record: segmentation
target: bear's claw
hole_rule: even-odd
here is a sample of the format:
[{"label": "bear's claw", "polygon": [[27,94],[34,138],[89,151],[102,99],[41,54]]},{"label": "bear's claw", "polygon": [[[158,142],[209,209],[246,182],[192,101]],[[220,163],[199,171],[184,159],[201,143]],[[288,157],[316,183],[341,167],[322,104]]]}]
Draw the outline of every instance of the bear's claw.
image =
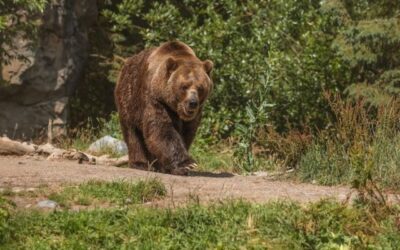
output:
[{"label": "bear's claw", "polygon": [[189,171],[192,169],[196,168],[199,166],[195,163],[191,163],[187,165],[182,167],[173,168],[170,173],[174,175],[187,175],[185,176],[189,175]]},{"label": "bear's claw", "polygon": [[181,167],[179,168],[175,168],[171,170],[171,174],[176,175],[182,175],[186,176],[189,175],[189,170],[191,170],[187,167]]}]

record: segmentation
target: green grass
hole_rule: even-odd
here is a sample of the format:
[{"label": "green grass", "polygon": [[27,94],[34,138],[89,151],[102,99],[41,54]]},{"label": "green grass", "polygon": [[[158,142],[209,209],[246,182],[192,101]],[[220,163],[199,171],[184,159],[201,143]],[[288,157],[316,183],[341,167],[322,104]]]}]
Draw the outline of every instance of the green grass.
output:
[{"label": "green grass", "polygon": [[164,185],[157,179],[149,179],[145,180],[141,180],[136,182],[120,181],[107,182],[105,181],[91,181],[75,186],[65,187],[60,193],[53,193],[49,195],[49,198],[57,202],[64,207],[68,207],[75,204],[84,206],[93,205],[104,203],[118,204],[119,205],[138,204],[162,197],[166,195],[166,190]]},{"label": "green grass", "polygon": [[350,149],[346,148],[346,145],[335,143],[325,144],[327,143],[315,143],[310,147],[300,161],[298,176],[304,181],[316,181],[321,184],[328,185],[332,185],[344,183],[348,184],[357,179],[362,178],[362,175],[370,174],[374,181],[380,184],[381,186],[395,190],[400,190],[400,134],[390,138],[386,136],[377,138],[367,146],[355,146]]},{"label": "green grass", "polygon": [[253,205],[245,202],[237,201],[207,206],[193,205],[172,210],[140,207],[128,207],[116,209],[99,209],[78,212],[62,211],[48,213],[29,211],[12,213],[6,228],[0,237],[0,249],[7,249],[341,249],[362,249],[369,248],[396,249],[400,243],[400,234],[395,225],[395,216],[400,210],[380,217],[381,219],[373,219],[362,207],[351,207],[332,201],[323,201],[305,206],[288,202],[277,202],[260,205]]},{"label": "green grass", "polygon": [[197,161],[199,167],[195,170],[204,171],[209,171],[213,172],[216,171],[233,172],[237,172],[237,169],[235,169],[235,165],[233,161],[233,155],[232,150],[230,150],[226,147],[221,146],[219,147],[215,146],[207,147],[209,146],[199,145],[195,144],[191,149],[190,152],[193,158]]},{"label": "green grass", "polygon": [[[190,152],[192,156],[198,163],[198,168],[195,169],[198,171],[221,172],[225,172],[243,174],[250,173],[245,169],[240,167],[236,160],[234,155],[234,151],[233,147],[226,144],[222,143],[215,145],[210,146],[205,144],[195,143],[191,149]],[[276,160],[273,156],[253,156],[256,163],[254,169],[252,169],[252,172],[261,171],[276,171],[281,169],[281,163]]]}]

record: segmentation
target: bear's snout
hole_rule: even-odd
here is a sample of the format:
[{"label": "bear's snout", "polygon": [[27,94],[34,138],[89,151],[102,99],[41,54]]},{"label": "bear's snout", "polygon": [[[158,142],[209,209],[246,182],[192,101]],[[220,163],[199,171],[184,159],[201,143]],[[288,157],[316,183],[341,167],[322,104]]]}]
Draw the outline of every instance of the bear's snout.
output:
[{"label": "bear's snout", "polygon": [[190,110],[194,110],[197,109],[198,105],[198,100],[195,98],[191,98],[188,103],[188,107]]},{"label": "bear's snout", "polygon": [[194,113],[194,111],[196,111],[199,105],[199,100],[197,91],[193,90],[190,90],[190,92],[188,94],[186,102],[186,110],[190,112],[190,113]]}]

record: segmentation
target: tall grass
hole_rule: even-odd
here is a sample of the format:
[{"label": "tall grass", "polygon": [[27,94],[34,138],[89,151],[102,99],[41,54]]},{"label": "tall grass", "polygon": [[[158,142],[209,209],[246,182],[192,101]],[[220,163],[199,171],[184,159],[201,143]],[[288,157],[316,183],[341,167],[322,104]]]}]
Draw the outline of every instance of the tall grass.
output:
[{"label": "tall grass", "polygon": [[400,189],[400,99],[394,99],[377,107],[372,107],[368,105],[362,100],[344,100],[336,96],[329,96],[328,99],[334,115],[334,120],[331,127],[319,132],[314,136],[313,141],[299,161],[299,175],[302,180],[307,181],[316,181],[321,184],[325,184],[330,185],[342,183],[352,183],[356,186],[364,185],[369,180],[379,183],[385,187],[392,188],[398,190]]}]

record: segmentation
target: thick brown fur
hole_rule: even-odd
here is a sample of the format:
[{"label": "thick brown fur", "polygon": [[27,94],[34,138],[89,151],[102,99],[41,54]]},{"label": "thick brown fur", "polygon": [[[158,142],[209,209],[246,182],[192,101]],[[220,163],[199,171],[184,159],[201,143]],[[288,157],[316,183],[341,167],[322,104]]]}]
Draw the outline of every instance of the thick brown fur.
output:
[{"label": "thick brown fur", "polygon": [[129,163],[131,167],[146,169],[150,165],[161,171],[177,174],[187,174],[189,168],[196,164],[187,152],[194,138],[201,119],[202,108],[212,88],[213,84],[210,75],[213,65],[210,60],[202,61],[197,58],[192,49],[182,42],[175,41],[165,43],[156,48],[145,50],[127,59],[119,77],[118,83],[115,90],[115,97],[124,139],[127,144],[129,153]]}]

